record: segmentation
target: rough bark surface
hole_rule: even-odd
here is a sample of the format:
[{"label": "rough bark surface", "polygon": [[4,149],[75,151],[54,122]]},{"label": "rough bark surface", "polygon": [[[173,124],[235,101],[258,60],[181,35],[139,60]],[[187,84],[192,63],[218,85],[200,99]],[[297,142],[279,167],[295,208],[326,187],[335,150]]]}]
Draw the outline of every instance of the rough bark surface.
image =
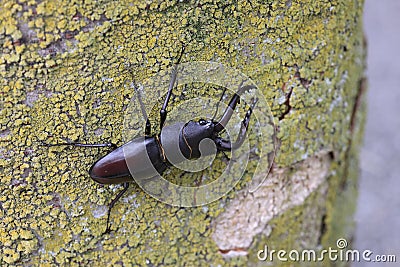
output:
[{"label": "rough bark surface", "polygon": [[[1,108],[0,125],[0,265],[82,266],[181,265],[190,266],[219,265],[228,266],[268,264],[257,259],[257,252],[266,246],[278,250],[335,248],[337,238],[346,238],[350,243],[353,229],[352,217],[356,195],[356,181],[358,173],[358,149],[361,141],[364,116],[364,47],[361,23],[363,0],[337,0],[241,1],[237,3],[218,1],[139,1],[85,1],[81,4],[67,1],[2,1],[0,16],[0,104]],[[42,142],[52,143],[70,141],[91,143],[112,142],[122,145],[121,129],[124,108],[133,94],[131,88],[124,86],[127,78],[140,82],[171,65],[178,56],[182,42],[187,46],[182,61],[214,61],[236,68],[250,77],[262,91],[276,120],[278,148],[271,174],[257,192],[249,193],[245,188],[254,171],[250,166],[234,190],[216,202],[198,208],[179,208],[166,205],[145,194],[138,186],[132,186],[122,200],[117,203],[112,214],[113,232],[103,236],[108,202],[122,187],[97,185],[89,178],[87,171],[93,162],[107,151],[38,146]],[[341,263],[329,261],[325,264],[337,265]]]}]

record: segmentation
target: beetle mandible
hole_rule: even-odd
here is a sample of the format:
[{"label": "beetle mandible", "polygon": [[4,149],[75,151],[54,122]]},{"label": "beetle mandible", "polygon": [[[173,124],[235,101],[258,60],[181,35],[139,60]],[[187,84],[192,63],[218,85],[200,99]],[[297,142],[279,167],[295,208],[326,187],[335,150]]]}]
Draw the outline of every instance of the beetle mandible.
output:
[{"label": "beetle mandible", "polygon": [[[251,114],[257,102],[257,98],[253,98],[252,102],[244,117],[236,141],[232,142],[223,138],[218,135],[229,121],[236,107],[240,100],[240,96],[245,92],[256,87],[253,85],[246,85],[240,84],[238,89],[232,98],[219,121],[212,119],[207,119],[191,120],[185,123],[176,123],[167,127],[170,129],[175,129],[178,136],[170,136],[171,131],[162,131],[167,117],[167,108],[177,77],[177,67],[182,57],[184,49],[183,48],[178,60],[174,66],[172,72],[169,87],[162,107],[160,110],[160,119],[159,132],[155,134],[151,134],[151,124],[146,115],[142,101],[139,93],[138,96],[143,115],[146,119],[145,132],[145,136],[135,138],[119,147],[111,143],[96,144],[68,143],[46,144],[48,146],[59,146],[96,147],[112,147],[114,150],[97,160],[91,167],[89,171],[90,177],[95,181],[101,184],[123,184],[123,188],[110,203],[108,207],[106,233],[110,232],[110,216],[112,208],[116,203],[129,188],[129,182],[134,182],[134,179],[144,179],[162,173],[173,164],[164,154],[164,146],[170,146],[170,140],[177,140],[180,152],[187,160],[197,159],[205,155],[204,151],[200,151],[200,142],[206,139],[211,139],[214,143],[218,152],[230,151],[239,147],[243,144],[249,124]],[[129,168],[127,162],[131,162],[135,169],[132,174],[132,168]]]}]

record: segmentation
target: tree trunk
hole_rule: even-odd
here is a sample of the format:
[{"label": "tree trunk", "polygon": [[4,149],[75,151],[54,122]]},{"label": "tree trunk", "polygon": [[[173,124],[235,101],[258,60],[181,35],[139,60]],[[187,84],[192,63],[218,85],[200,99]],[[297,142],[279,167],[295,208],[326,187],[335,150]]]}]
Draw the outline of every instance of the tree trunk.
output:
[{"label": "tree trunk", "polygon": [[[271,265],[289,264],[278,259],[265,258],[267,250],[305,250],[338,249],[340,237],[351,246],[358,171],[358,151],[362,137],[365,82],[363,77],[365,50],[362,28],[362,0],[336,0],[242,1],[238,3],[216,1],[135,3],[120,1],[85,2],[81,4],[51,1],[32,2],[4,1],[0,22],[0,41],[3,51],[0,60],[1,91],[0,168],[2,174],[0,185],[0,265],[80,266],[151,265],[210,266]],[[141,111],[126,116],[136,86],[143,85],[145,80],[172,66],[185,46],[181,62],[210,61],[235,69],[248,76],[262,94],[274,119],[276,151],[261,155],[254,146],[242,179],[225,195],[210,203],[188,207],[170,206],[150,196],[134,183],[111,211],[111,233],[103,234],[106,226],[107,204],[122,189],[121,185],[99,185],[90,179],[87,171],[95,160],[108,153],[107,148],[87,149],[75,147],[45,147],[41,143],[63,143],[67,142],[98,143],[112,142],[121,145],[125,142],[124,121],[130,115],[138,128],[144,127]],[[163,98],[154,98],[144,97],[145,106],[157,103],[149,114],[153,132],[157,132],[159,111]],[[249,190],[249,186],[256,177],[257,156],[264,160],[274,163],[269,174],[269,164],[259,165],[263,177],[268,176],[256,190]],[[169,109],[179,104],[182,89],[190,96],[196,89],[176,87]],[[219,98],[221,90],[213,94],[210,86],[201,85],[197,92]],[[196,177],[172,169],[169,173],[179,181],[179,177]],[[212,174],[221,171],[221,164],[213,163],[207,171]],[[344,261],[332,261],[325,257],[325,265],[343,265]],[[248,139],[252,145],[257,134],[250,132]],[[288,261],[296,265],[304,264],[285,255]],[[236,111],[242,118],[248,105]],[[249,128],[255,128],[257,118],[252,118]],[[160,77],[168,86],[169,75]],[[229,102],[229,93],[221,101]],[[219,161],[228,161],[222,156]]]}]

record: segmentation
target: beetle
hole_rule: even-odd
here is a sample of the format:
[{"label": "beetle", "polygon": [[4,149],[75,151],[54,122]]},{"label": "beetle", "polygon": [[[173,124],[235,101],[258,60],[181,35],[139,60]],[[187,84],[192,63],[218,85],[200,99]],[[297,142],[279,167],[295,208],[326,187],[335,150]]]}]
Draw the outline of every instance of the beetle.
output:
[{"label": "beetle", "polygon": [[[253,110],[258,98],[254,98],[242,121],[238,136],[234,143],[217,135],[225,129],[237,105],[240,101],[240,95],[256,87],[252,85],[246,85],[240,84],[238,89],[231,99],[220,120],[208,119],[191,120],[185,123],[177,123],[164,127],[167,116],[167,109],[176,80],[177,74],[177,67],[181,59],[183,50],[172,71],[169,87],[162,107],[160,110],[160,119],[159,132],[155,134],[151,134],[151,124],[146,114],[140,95],[138,94],[139,101],[143,115],[146,119],[145,132],[145,136],[135,138],[119,147],[112,143],[96,144],[70,143],[44,144],[47,146],[59,146],[96,147],[112,147],[112,151],[99,159],[92,165],[89,171],[90,177],[99,184],[123,184],[123,188],[110,203],[108,207],[106,233],[111,232],[110,223],[110,216],[112,208],[128,189],[129,183],[135,181],[134,179],[143,179],[162,174],[165,170],[178,161],[198,159],[202,156],[216,152],[200,151],[200,142],[206,139],[211,139],[214,143],[217,150],[222,152],[229,151],[239,148],[244,142],[250,119]],[[174,144],[177,143],[179,151],[183,157],[172,160],[165,155],[165,148]],[[225,90],[224,90],[220,100],[222,100]]]}]

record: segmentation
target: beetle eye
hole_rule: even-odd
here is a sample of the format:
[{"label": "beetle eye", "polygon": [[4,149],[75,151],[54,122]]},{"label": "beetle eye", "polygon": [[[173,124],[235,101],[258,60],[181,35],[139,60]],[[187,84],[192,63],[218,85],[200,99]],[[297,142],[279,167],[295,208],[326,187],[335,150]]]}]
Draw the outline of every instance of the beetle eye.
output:
[{"label": "beetle eye", "polygon": [[204,119],[200,119],[199,122],[200,125],[205,125],[207,123]]}]

